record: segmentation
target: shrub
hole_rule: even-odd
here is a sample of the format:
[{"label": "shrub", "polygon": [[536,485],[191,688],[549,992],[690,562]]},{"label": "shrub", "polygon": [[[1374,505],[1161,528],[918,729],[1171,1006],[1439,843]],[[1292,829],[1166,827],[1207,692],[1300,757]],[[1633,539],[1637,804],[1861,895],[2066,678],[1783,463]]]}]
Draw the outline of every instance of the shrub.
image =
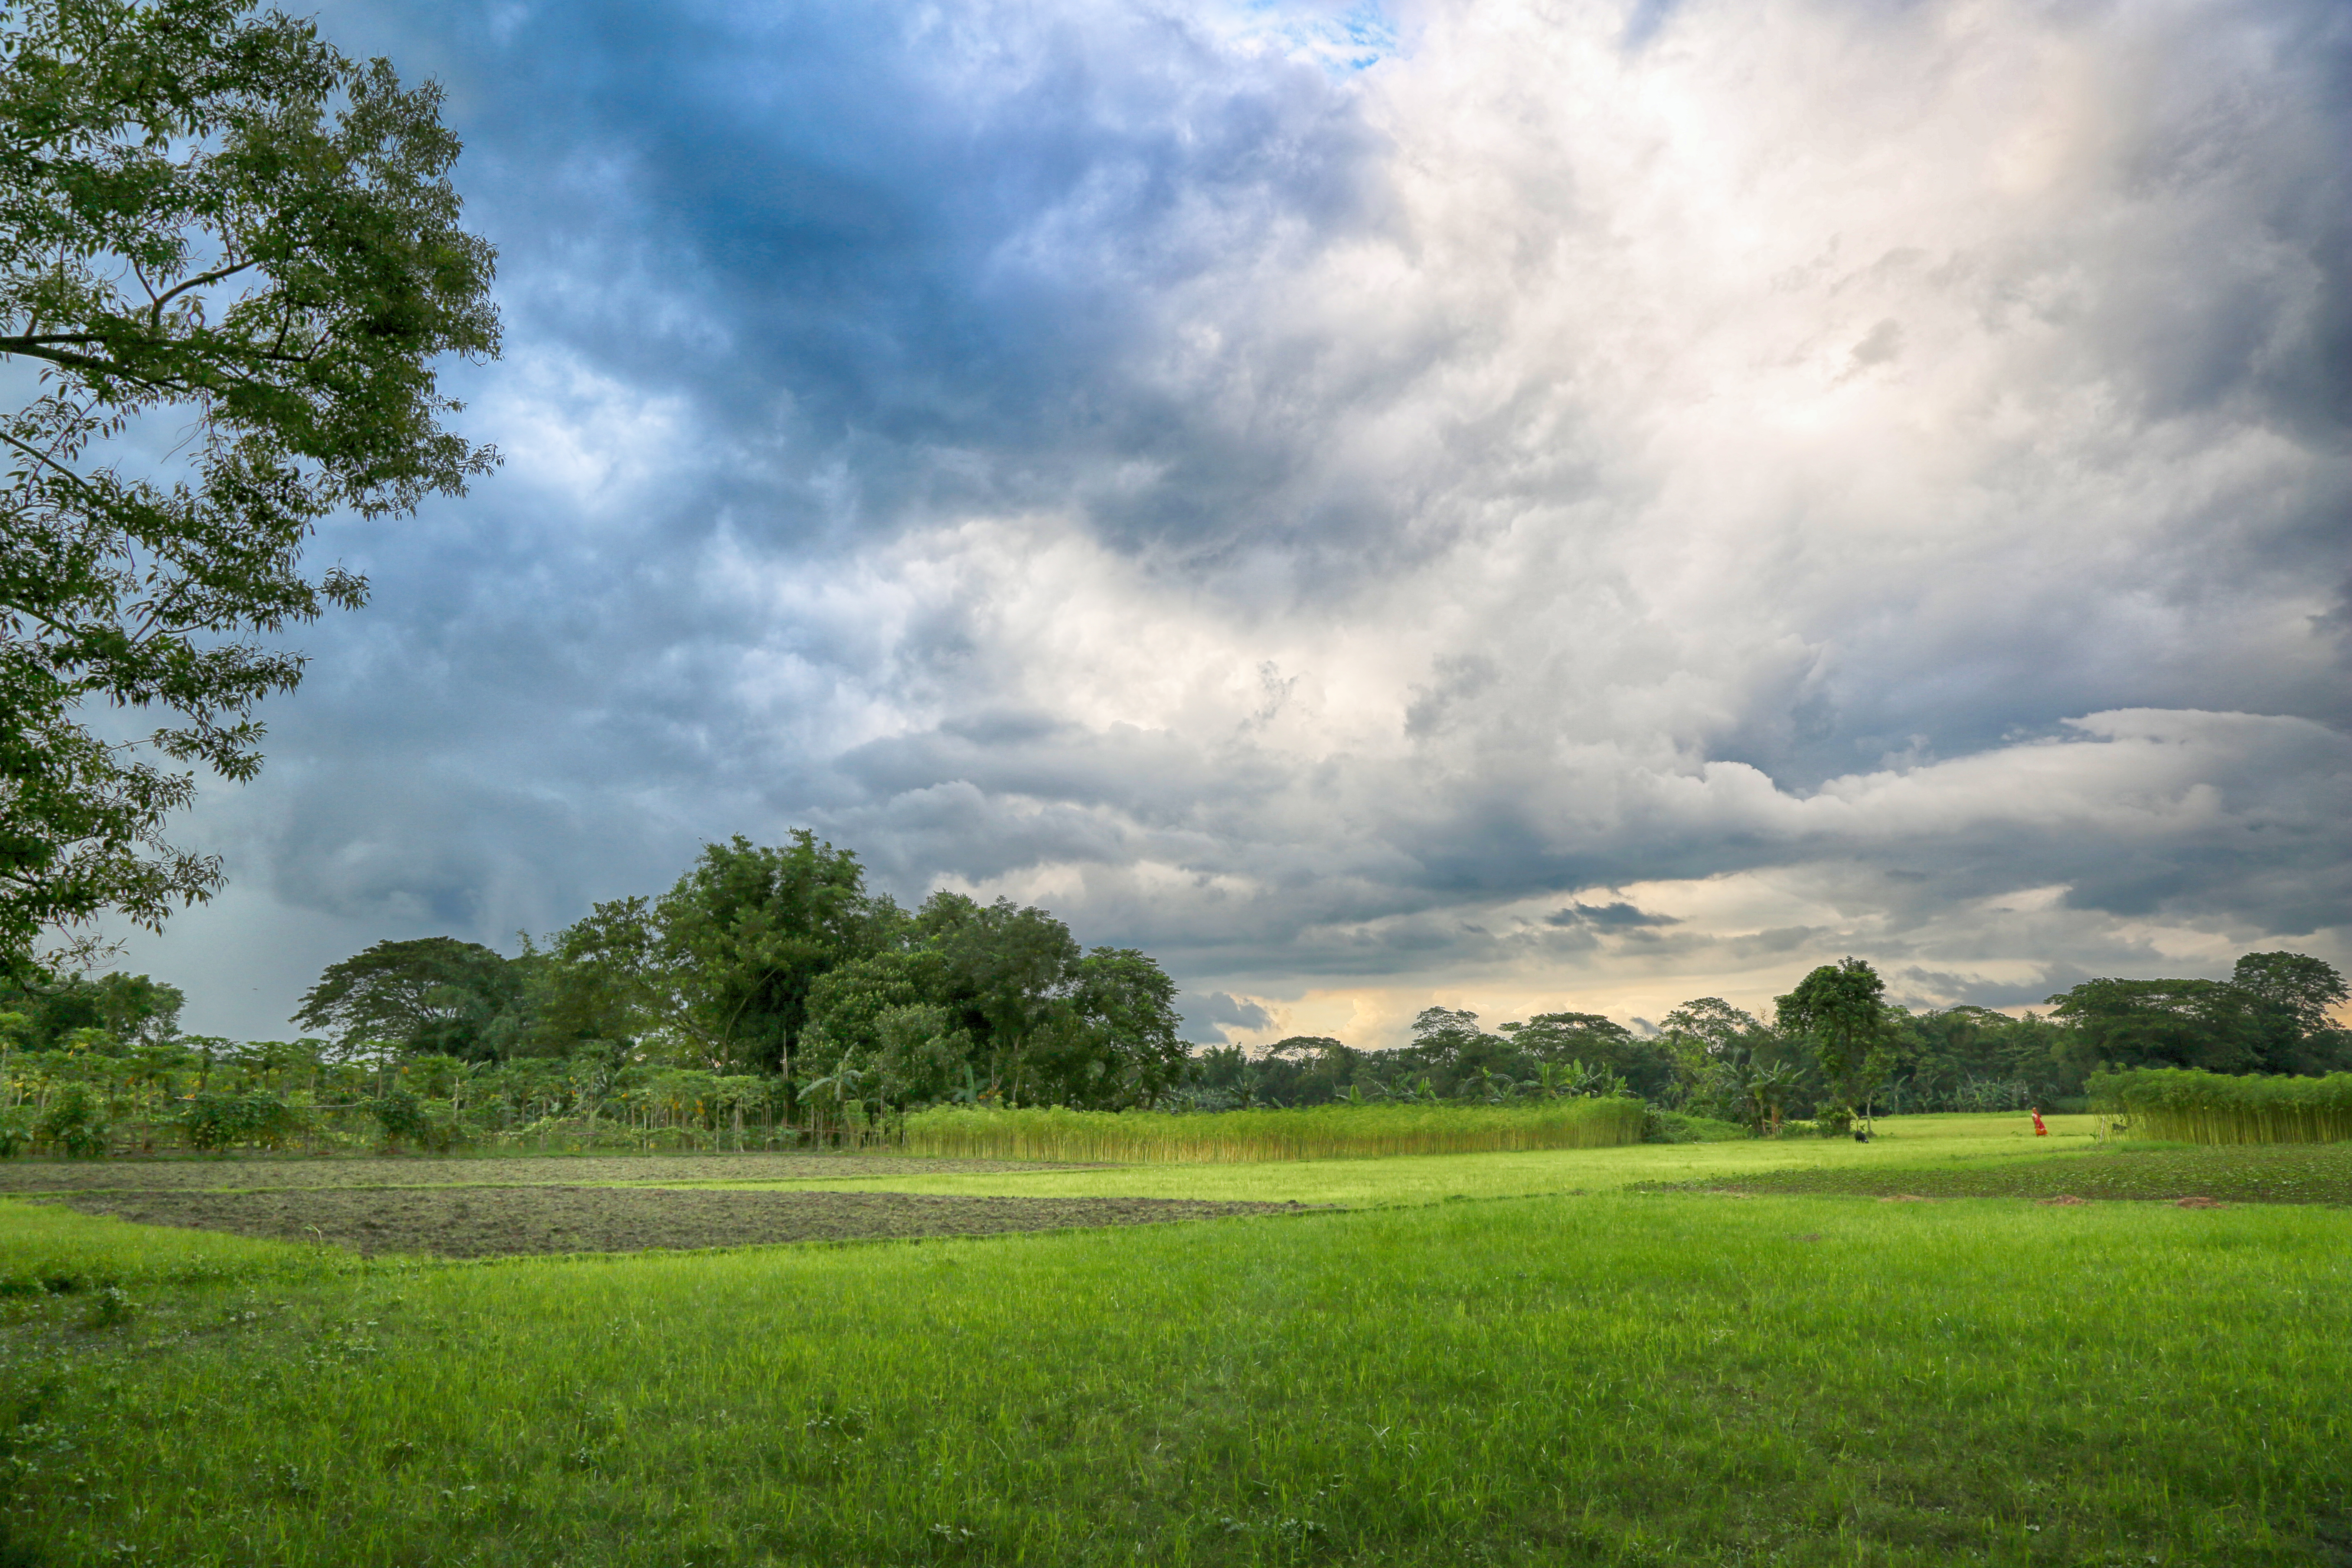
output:
[{"label": "shrub", "polygon": [[105,1121],[102,1104],[88,1085],[71,1082],[63,1087],[34,1126],[36,1138],[70,1158],[99,1158],[110,1152],[110,1129]]},{"label": "shrub", "polygon": [[1644,1116],[1641,1142],[1657,1143],[1679,1143],[1744,1140],[1756,1136],[1752,1130],[1737,1122],[1649,1108]]},{"label": "shrub", "polygon": [[179,1120],[190,1148],[219,1152],[247,1142],[269,1148],[300,1129],[301,1115],[278,1097],[266,1092],[235,1093],[204,1089],[194,1095]]},{"label": "shrub", "polygon": [[2226,1075],[2189,1068],[2143,1068],[2094,1075],[2086,1086],[2095,1110],[2125,1116],[2133,1136],[2211,1144],[2332,1142],[2352,1138],[2352,1072],[2316,1077]]}]

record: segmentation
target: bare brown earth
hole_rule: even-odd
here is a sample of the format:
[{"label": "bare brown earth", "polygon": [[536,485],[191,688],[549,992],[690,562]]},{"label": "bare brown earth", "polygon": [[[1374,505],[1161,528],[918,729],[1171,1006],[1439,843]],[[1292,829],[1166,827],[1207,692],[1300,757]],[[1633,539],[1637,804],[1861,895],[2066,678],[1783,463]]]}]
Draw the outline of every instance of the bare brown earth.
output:
[{"label": "bare brown earth", "polygon": [[223,1231],[249,1237],[334,1243],[368,1254],[396,1253],[459,1258],[575,1252],[614,1252],[864,1238],[961,1236],[1186,1220],[1249,1213],[1298,1212],[1299,1205],[1123,1198],[949,1197],[884,1193],[541,1186],[80,1193],[54,1199],[78,1210],[143,1223]]},{"label": "bare brown earth", "polygon": [[711,1180],[782,1180],[1088,1168],[1096,1167],[1041,1163],[835,1153],[749,1154],[515,1155],[483,1157],[278,1157],[139,1159],[81,1162],[0,1160],[0,1192],[138,1191],[367,1187],[450,1184],[510,1186],[689,1182]]}]

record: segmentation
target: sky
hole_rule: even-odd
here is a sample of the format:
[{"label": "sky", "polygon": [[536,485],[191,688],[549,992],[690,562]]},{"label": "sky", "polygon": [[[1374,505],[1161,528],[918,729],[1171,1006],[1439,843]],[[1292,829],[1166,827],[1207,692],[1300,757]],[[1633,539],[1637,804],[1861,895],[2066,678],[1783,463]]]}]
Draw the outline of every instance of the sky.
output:
[{"label": "sky", "polygon": [[941,887],[1048,907],[1085,942],[1141,946],[1179,980],[1191,1038],[1260,1044],[1297,1032],[1393,1046],[1432,1004],[1503,1019],[1564,1008],[1645,1021],[1705,994],[1762,1009],[1817,963],[1864,956],[1906,1005],[2026,1006],[2091,975],[2224,975],[2240,952],[2352,953],[2352,10],[2333,0],[1408,0],[1349,6],[1275,1],[331,0],[321,31],[446,88],[469,224],[499,247],[504,358],[445,375],[504,467],[407,521],[331,523],[311,557],[366,573],[374,603],[306,630],[307,683],[267,705],[268,765],[254,784],[212,786],[179,837],[224,857],[230,889],[125,959],[187,990],[190,1029],[269,1038],[323,966],[380,939],[447,933],[513,950],[609,898],[667,887],[707,840],[814,829],[907,902]]}]

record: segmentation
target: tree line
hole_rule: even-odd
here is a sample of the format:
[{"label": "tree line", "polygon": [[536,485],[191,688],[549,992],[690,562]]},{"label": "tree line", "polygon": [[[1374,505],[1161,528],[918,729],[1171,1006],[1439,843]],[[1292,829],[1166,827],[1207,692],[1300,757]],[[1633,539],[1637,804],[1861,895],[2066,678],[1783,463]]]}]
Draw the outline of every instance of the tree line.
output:
[{"label": "tree line", "polygon": [[1597,1014],[1559,1011],[1488,1027],[1469,1009],[1427,1008],[1401,1048],[1366,1050],[1324,1037],[1292,1037],[1255,1054],[1226,1045],[1192,1053],[1181,1039],[1173,982],[1137,949],[1082,946],[1046,910],[939,891],[910,910],[867,886],[858,857],[802,830],[779,846],[710,843],[666,892],[596,903],[583,919],[509,955],[452,936],[381,942],[325,969],[293,1013],[303,1039],[244,1043],[180,1034],[181,993],[142,975],[0,978],[0,1147],[92,1145],[105,1124],[177,1122],[195,1147],[285,1139],[312,1112],[352,1111],[386,1141],[430,1147],[488,1135],[681,1137],[746,1146],[866,1137],[910,1110],[936,1104],[1212,1110],[1369,1101],[1481,1102],[1579,1095],[1628,1095],[1664,1110],[1769,1129],[1793,1119],[1840,1127],[1852,1115],[1914,1110],[1991,1110],[2069,1103],[2101,1068],[2191,1067],[2221,1071],[2311,1074],[2352,1068],[2352,1037],[2331,1020],[2347,985],[2325,961],[2284,952],[2244,954],[2229,981],[2094,979],[2021,1017],[1968,1005],[1916,1013],[1887,1003],[1880,976],[1859,958],[1815,968],[1762,1017],[1715,997],[1696,998],[1640,1030]]},{"label": "tree line", "polygon": [[1290,1037],[1253,1057],[1232,1046],[1204,1051],[1181,1098],[1199,1109],[1307,1105],[1363,1100],[1501,1100],[1559,1092],[1563,1086],[1632,1093],[1663,1108],[1755,1126],[1864,1112],[2005,1110],[2076,1102],[2101,1068],[2191,1067],[2217,1072],[2313,1075],[2352,1069],[2352,1036],[2330,1016],[2348,998],[2345,979],[2327,963],[2306,955],[2274,951],[2241,956],[2229,981],[2093,979],[2047,998],[2048,1012],[2014,1016],[1974,1005],[1916,1012],[1885,1002],[1882,979],[1860,959],[1816,968],[1764,1018],[1713,996],[1686,1001],[1644,1034],[1600,1015],[1560,1011],[1486,1028],[1474,1011],[1432,1007],[1417,1016],[1410,1045],[1390,1050],[1358,1050],[1328,1037]]},{"label": "tree line", "polygon": [[1187,1063],[1172,983],[1152,958],[1132,948],[1081,948],[1066,925],[1045,910],[939,890],[911,911],[867,886],[857,857],[798,830],[782,846],[761,847],[741,837],[709,847],[667,893],[613,900],[514,959],[450,937],[381,942],[329,968],[301,1000],[293,1022],[329,1035],[347,1054],[382,1048],[481,1064],[583,1056],[773,1079],[788,1117],[808,1103],[860,1106],[871,1116],[946,1100],[1117,1109],[1156,1102],[1181,1079]]}]

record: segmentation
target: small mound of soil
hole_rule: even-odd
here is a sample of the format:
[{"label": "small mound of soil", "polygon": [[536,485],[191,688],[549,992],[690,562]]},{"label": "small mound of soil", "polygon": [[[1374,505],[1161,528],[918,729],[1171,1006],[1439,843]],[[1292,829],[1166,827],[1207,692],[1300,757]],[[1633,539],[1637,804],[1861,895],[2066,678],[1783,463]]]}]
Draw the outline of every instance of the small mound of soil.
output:
[{"label": "small mound of soil", "polygon": [[2229,1206],[2226,1203],[2207,1196],[2192,1195],[2177,1199],[2173,1206],[2188,1209],[2218,1209]]},{"label": "small mound of soil", "polygon": [[2038,1206],[2084,1206],[2090,1201],[2072,1194],[2062,1194],[2051,1197],[2035,1200]]}]

